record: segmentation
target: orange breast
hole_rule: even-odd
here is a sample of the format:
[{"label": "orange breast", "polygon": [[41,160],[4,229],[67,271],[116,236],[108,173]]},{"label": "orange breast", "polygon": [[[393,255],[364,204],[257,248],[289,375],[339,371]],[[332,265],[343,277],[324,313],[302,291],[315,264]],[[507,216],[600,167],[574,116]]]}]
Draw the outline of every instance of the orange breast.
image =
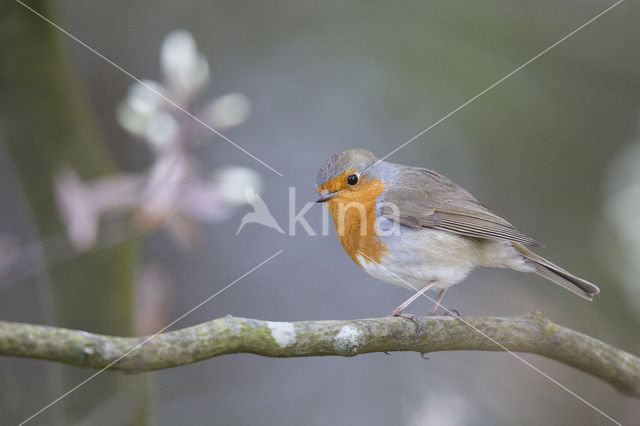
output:
[{"label": "orange breast", "polygon": [[364,254],[365,259],[369,258],[379,264],[389,250],[380,237],[377,226],[376,215],[376,200],[384,191],[383,181],[370,179],[360,183],[358,187],[352,190],[344,189],[339,195],[328,202],[329,210],[333,216],[335,225],[342,244],[346,252],[359,265],[358,253]]}]

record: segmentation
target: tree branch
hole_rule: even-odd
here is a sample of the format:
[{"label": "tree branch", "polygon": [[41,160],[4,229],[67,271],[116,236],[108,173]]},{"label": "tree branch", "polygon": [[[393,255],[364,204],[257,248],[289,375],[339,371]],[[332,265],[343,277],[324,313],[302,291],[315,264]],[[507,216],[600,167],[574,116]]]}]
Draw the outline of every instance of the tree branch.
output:
[{"label": "tree branch", "polygon": [[468,324],[451,317],[424,317],[422,329],[418,334],[416,325],[406,319],[390,317],[345,321],[274,322],[228,316],[180,330],[159,334],[154,337],[123,337],[107,336],[60,328],[0,321],[0,355],[46,359],[76,366],[99,369],[107,367],[132,373],[175,367],[222,355],[236,353],[251,353],[271,357],[350,356],[373,352],[394,351],[413,351],[423,353],[452,350],[499,351],[503,349],[468,325],[472,326],[512,351],[533,353],[556,360],[604,380],[620,392],[630,396],[640,397],[640,358],[588,336],[558,325],[536,312],[524,316],[512,318],[488,317],[464,319]]}]

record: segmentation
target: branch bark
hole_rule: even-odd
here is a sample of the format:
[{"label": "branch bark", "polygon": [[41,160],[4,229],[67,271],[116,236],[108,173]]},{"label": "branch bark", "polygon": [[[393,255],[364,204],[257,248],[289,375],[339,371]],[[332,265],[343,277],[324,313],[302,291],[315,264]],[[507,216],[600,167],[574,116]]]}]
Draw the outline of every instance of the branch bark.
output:
[{"label": "branch bark", "polygon": [[604,380],[621,393],[640,398],[640,358],[591,337],[553,323],[537,312],[515,318],[487,317],[464,319],[469,325],[453,317],[424,317],[422,329],[418,332],[416,325],[406,319],[389,317],[344,321],[275,322],[227,316],[188,328],[147,337],[119,337],[94,334],[81,331],[12,322],[0,322],[0,355],[45,359],[76,366],[98,369],[105,368],[133,373],[176,367],[227,354],[240,353],[251,353],[270,357],[353,356],[366,353],[389,351],[412,351],[424,353],[440,351],[461,350],[499,351],[503,349],[474,329],[470,325],[512,351],[532,353],[556,360]]}]

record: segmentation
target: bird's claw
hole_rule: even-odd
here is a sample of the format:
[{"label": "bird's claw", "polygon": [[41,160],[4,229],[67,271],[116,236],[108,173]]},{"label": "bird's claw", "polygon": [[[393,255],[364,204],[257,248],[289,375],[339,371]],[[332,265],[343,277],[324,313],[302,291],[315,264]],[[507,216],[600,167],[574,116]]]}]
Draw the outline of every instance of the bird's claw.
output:
[{"label": "bird's claw", "polygon": [[460,317],[460,314],[458,310],[454,309],[446,309],[445,307],[444,312],[439,313],[435,311],[429,312],[427,316],[443,316]]},{"label": "bird's claw", "polygon": [[423,323],[421,319],[418,315],[412,314],[406,314],[399,312],[393,312],[391,316],[394,317],[400,317],[405,318],[411,321],[416,325],[417,329],[417,333],[421,332],[423,327]]}]

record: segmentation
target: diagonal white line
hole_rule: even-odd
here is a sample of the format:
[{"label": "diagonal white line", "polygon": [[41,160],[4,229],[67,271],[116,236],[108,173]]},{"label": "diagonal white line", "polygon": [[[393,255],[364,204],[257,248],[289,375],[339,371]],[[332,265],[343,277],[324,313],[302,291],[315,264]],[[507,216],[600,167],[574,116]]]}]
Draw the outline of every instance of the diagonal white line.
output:
[{"label": "diagonal white line", "polygon": [[197,117],[163,94],[108,58],[78,38],[61,27],[20,0],[14,0],[18,3],[60,31],[102,59],[123,73],[160,97],[164,100],[184,113],[188,116],[214,133],[264,166],[278,175],[282,177],[281,173],[239,145],[234,142],[224,135]]},{"label": "diagonal white line", "polygon": [[450,117],[473,102],[477,99],[497,86],[513,75],[521,70],[578,32],[623,2],[625,0],[620,0],[615,3],[574,30],[533,57],[506,75],[459,106],[441,118],[424,129],[416,135],[403,143],[395,149],[371,165],[367,169],[379,163],[426,133],[436,126]]},{"label": "diagonal white line", "polygon": [[125,353],[112,362],[60,396],[20,423],[19,426],[23,425],[31,420],[91,380],[151,340],[167,329],[193,312],[247,276],[277,256],[284,250],[280,250],[257,265],[203,301],[198,304],[182,315]]},{"label": "diagonal white line", "polygon": [[[564,390],[614,423],[619,426],[623,425],[611,417],[594,405],[549,375],[532,364],[522,357],[513,352],[499,342],[469,323],[458,315],[456,315],[441,304],[439,306],[443,308],[447,313],[453,316],[490,341],[538,373]],[[381,267],[416,291],[420,291],[405,280],[400,277],[381,264],[376,262],[371,258],[365,254],[359,251],[358,253]],[[436,304],[436,301],[425,293],[421,294]]]}]

